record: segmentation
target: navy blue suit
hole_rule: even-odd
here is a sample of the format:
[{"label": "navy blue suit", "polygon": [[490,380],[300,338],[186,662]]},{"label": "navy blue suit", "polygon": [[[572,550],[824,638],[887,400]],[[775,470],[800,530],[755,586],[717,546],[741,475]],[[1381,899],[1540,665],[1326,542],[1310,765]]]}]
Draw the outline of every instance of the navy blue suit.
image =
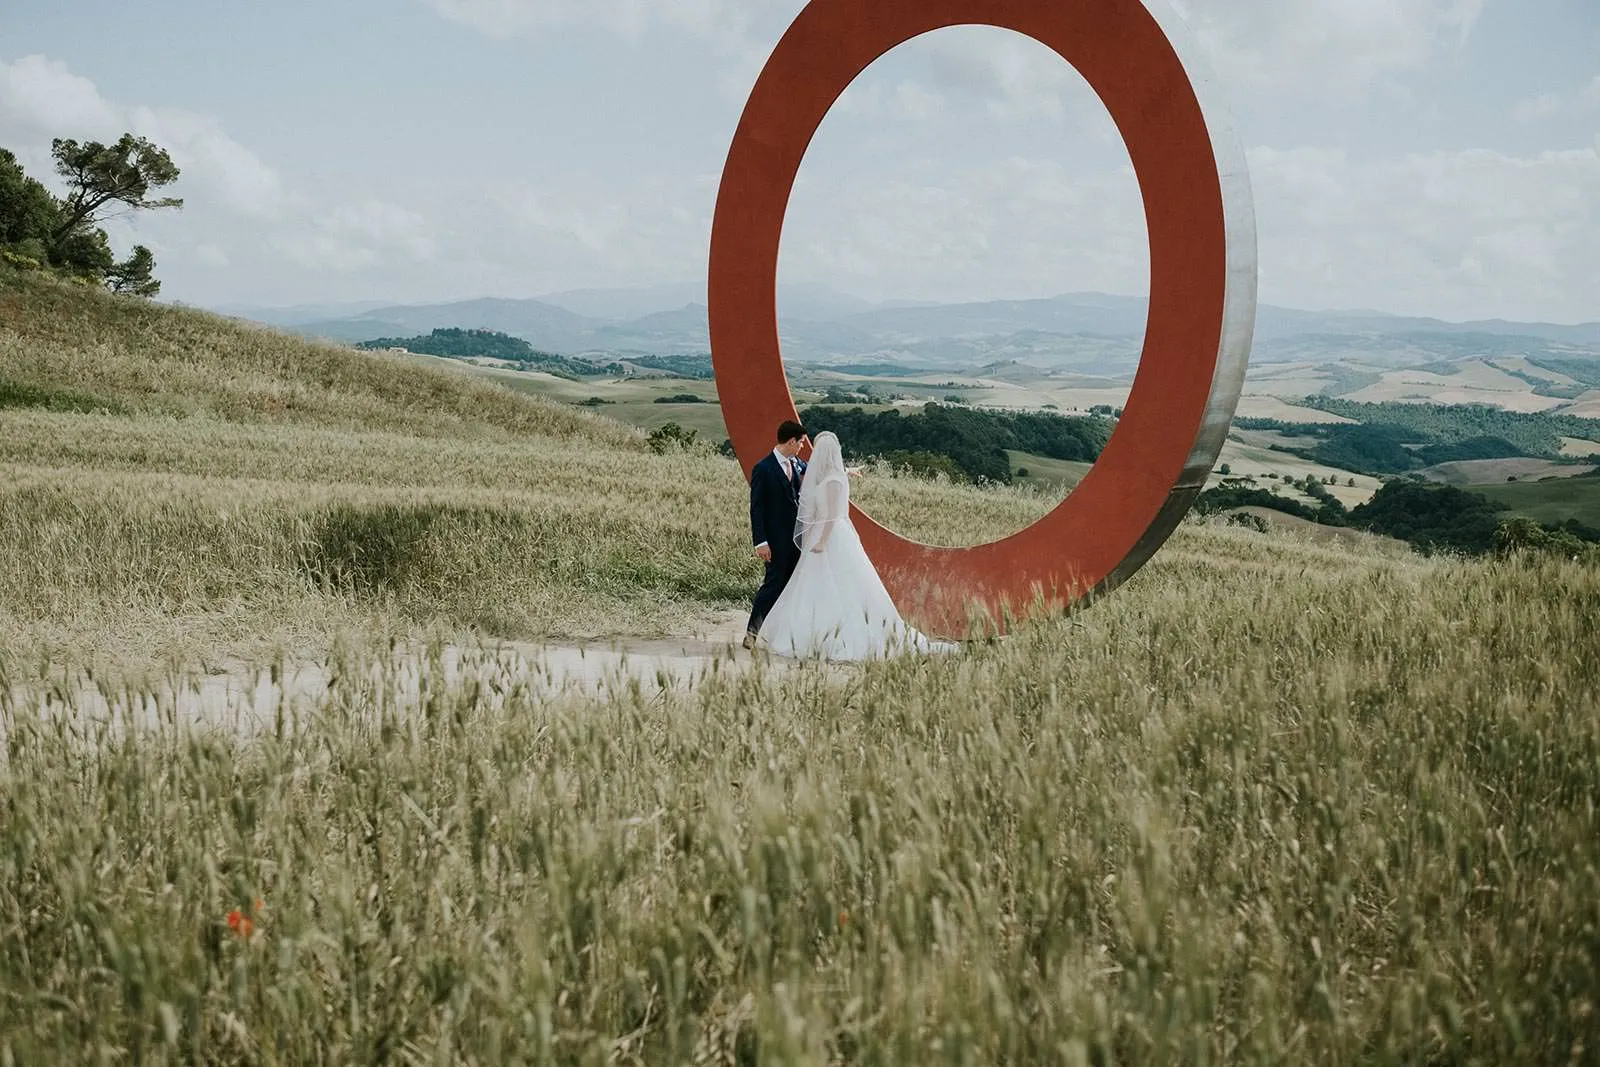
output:
[{"label": "navy blue suit", "polygon": [[747,629],[752,634],[757,632],[797,566],[800,555],[794,540],[799,490],[806,466],[797,456],[792,462],[796,473],[792,482],[786,476],[777,456],[769,452],[752,470],[750,481],[750,515],[753,545],[768,544],[773,558],[766,563],[764,581],[755,596]]}]

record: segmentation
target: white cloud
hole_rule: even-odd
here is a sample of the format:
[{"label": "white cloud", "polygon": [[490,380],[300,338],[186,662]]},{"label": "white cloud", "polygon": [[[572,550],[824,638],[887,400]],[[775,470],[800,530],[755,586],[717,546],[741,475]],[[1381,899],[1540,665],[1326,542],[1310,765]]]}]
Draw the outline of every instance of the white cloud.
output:
[{"label": "white cloud", "polygon": [[1052,161],[1014,157],[951,174],[863,183],[851,175],[802,173],[787,220],[781,266],[787,280],[836,285],[872,298],[914,297],[951,300],[1038,296],[1082,289],[1141,294],[1148,289],[1148,244],[1140,195],[1130,167],[1083,174],[1081,168]]},{"label": "white cloud", "polygon": [[[1325,74],[1357,87],[1387,72],[1406,68],[1465,43],[1488,0],[1172,0],[1172,5],[1194,28],[1222,67],[1239,72],[1254,85],[1290,78],[1316,90]],[[757,50],[763,57],[804,5],[803,0],[423,0],[440,16],[500,39],[545,35],[567,28],[590,27],[637,38],[659,28],[678,29],[725,48]],[[968,35],[955,47],[936,43],[935,84],[941,88],[956,87],[1013,105],[1045,99],[1065,75],[1065,64],[1019,35],[985,28],[986,43]]]},{"label": "white cloud", "polygon": [[1451,318],[1480,318],[1486,309],[1517,305],[1520,315],[1574,321],[1600,318],[1592,280],[1600,276],[1600,248],[1593,239],[1600,213],[1593,190],[1600,187],[1600,154],[1590,150],[1546,152],[1525,159],[1485,150],[1419,153],[1388,160],[1354,160],[1341,150],[1310,148],[1283,151],[1261,147],[1249,153],[1259,218],[1263,300],[1299,306],[1405,308]]},{"label": "white cloud", "polygon": [[281,271],[285,259],[309,275],[350,274],[394,264],[431,261],[438,252],[437,237],[426,218],[405,206],[376,198],[358,199],[318,210],[317,198],[290,189],[278,171],[225,132],[216,118],[180,108],[122,104],[106,99],[91,80],[75,74],[63,62],[38,55],[0,64],[0,142],[15,148],[30,172],[49,180],[51,137],[109,140],[131,131],[166,149],[180,169],[180,180],[166,192],[185,197],[186,205],[177,223],[166,214],[120,214],[103,222],[115,248],[139,242],[151,246],[161,264],[213,273],[245,265],[257,271]]},{"label": "white cloud", "polygon": [[[439,15],[498,39],[532,37],[574,28],[595,27],[634,39],[660,28],[680,30],[712,46],[723,58],[723,88],[742,99],[784,30],[803,7],[803,0],[424,0]],[[1004,120],[1040,115],[1058,118],[1068,113],[1063,91],[1083,81],[1065,62],[1043,45],[1013,31],[984,26],[951,27],[903,44],[893,51],[914,50],[927,57],[930,69],[914,78],[903,79],[892,88],[849,89],[841,100],[841,107],[879,116],[924,118],[955,97],[982,101],[995,117]]]},{"label": "white cloud", "polygon": [[273,246],[287,257],[315,274],[347,274],[376,266],[379,261],[378,252],[372,248],[324,231],[316,231],[278,238]]},{"label": "white cloud", "polygon": [[1459,49],[1469,39],[1487,0],[1173,0],[1173,5],[1198,35],[1214,67],[1240,86],[1319,94],[1332,90],[1347,95],[1358,94],[1387,79]]},{"label": "white cloud", "polygon": [[167,149],[182,173],[180,180],[196,185],[213,198],[248,216],[271,216],[279,213],[291,203],[280,175],[253,152],[223,132],[214,118],[178,109],[157,109],[140,106],[128,110],[128,128]]},{"label": "white cloud", "polygon": [[314,218],[309,227],[297,230],[279,239],[277,245],[286,255],[306,268],[337,273],[348,273],[371,267],[381,262],[401,259],[413,262],[426,262],[435,258],[439,248],[432,228],[422,215],[403,206],[376,199],[368,199],[341,205]]},{"label": "white cloud", "polygon": [[890,83],[872,82],[853,85],[841,96],[835,107],[836,113],[897,120],[926,120],[939,114],[949,103],[944,95],[917,80],[907,78]]},{"label": "white cloud", "polygon": [[[496,40],[562,40],[570,46],[588,31],[598,31],[638,45],[657,46],[665,32],[688,38],[689,50],[682,51],[682,61],[693,66],[713,59],[711,78],[721,96],[729,101],[743,101],[781,35],[804,6],[805,0],[423,0],[437,15]],[[685,42],[681,40],[664,47],[681,48]]]},{"label": "white cloud", "polygon": [[1547,93],[1520,101],[1513,107],[1513,116],[1517,122],[1526,125],[1531,125],[1548,120],[1560,114],[1564,107],[1563,99],[1557,94]]},{"label": "white cloud", "polygon": [[402,206],[374,199],[341,206],[318,219],[318,224],[326,233],[402,250],[416,260],[431,259],[436,249],[429,225],[422,215]]},{"label": "white cloud", "polygon": [[[573,23],[582,14],[583,4],[559,0],[427,0],[429,6],[444,17],[497,38],[510,38]],[[614,2],[596,5],[596,14],[610,29],[636,32],[645,14],[643,5],[632,0]]]},{"label": "white cloud", "polygon": [[1600,110],[1600,76],[1596,76],[1593,80],[1581,88],[1569,94],[1547,93],[1520,101],[1513,108],[1513,117],[1520,123],[1527,125],[1545,122],[1560,117],[1581,117],[1587,112]]},{"label": "white cloud", "polygon": [[683,30],[736,49],[749,41],[757,26],[781,29],[804,5],[796,0],[425,0],[426,4],[443,17],[500,39],[534,36],[573,26],[597,27],[635,39],[654,29],[665,27]]},{"label": "white cloud", "polygon": [[934,84],[942,90],[970,95],[983,100],[997,119],[1009,120],[1037,115],[1058,118],[1067,113],[1067,101],[1081,97],[1087,86],[1073,68],[1047,47],[1023,35],[1011,31],[974,27],[946,29],[910,44],[928,49]]},{"label": "white cloud", "polygon": [[[479,216],[481,227],[497,230],[496,253],[514,262],[533,259],[567,277],[558,287],[643,284],[701,276],[704,272],[715,189],[713,176],[676,179],[645,177],[627,188],[568,190],[506,182],[491,189],[489,197],[492,212]],[[518,273],[527,271],[529,264],[517,263]]]},{"label": "white cloud", "polygon": [[[1262,300],[1287,306],[1400,310],[1463,320],[1493,314],[1567,321],[1600,319],[1593,279],[1600,277],[1600,245],[1592,239],[1600,220],[1600,153],[1585,150],[1544,152],[1524,158],[1486,150],[1416,153],[1393,159],[1357,159],[1339,149],[1309,147],[1286,150],[1259,148],[1249,153],[1259,223]],[[1138,293],[1148,291],[1148,241],[1138,187],[1128,167],[1084,173],[1082,167],[1039,159],[1013,158],[959,172],[872,182],[850,174],[801,174],[785,231],[782,266],[785,280],[835,285],[871,298],[971,299],[1038,296],[1077,289]]]},{"label": "white cloud", "polygon": [[64,63],[41,55],[29,55],[9,64],[0,61],[0,119],[9,138],[24,134],[102,138],[116,135],[121,118],[117,110],[102,98],[92,81],[72,73]]},{"label": "white cloud", "polygon": [[0,136],[10,145],[22,145],[20,154],[41,179],[46,180],[51,138],[109,141],[128,131],[146,137],[168,151],[182,173],[174,192],[184,196],[186,188],[197,190],[206,199],[220,201],[248,215],[270,215],[286,205],[281,177],[252,152],[224,133],[214,119],[181,109],[120,105],[104,98],[92,81],[74,73],[59,60],[33,54],[9,64],[0,61]]}]

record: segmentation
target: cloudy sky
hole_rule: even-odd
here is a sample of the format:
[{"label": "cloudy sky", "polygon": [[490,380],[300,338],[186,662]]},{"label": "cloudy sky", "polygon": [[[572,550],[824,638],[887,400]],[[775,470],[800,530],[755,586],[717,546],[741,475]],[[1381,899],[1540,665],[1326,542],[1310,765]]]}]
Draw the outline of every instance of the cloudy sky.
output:
[{"label": "cloudy sky", "polygon": [[[183,211],[120,220],[108,227],[119,249],[139,239],[156,250],[164,297],[202,305],[423,301],[690,281],[703,277],[716,183],[746,92],[802,0],[355,0],[248,3],[243,0],[7,0],[0,8],[0,142],[44,178],[52,136],[110,139],[129,129],[165,145],[182,168]],[[1248,153],[1259,221],[1262,300],[1287,306],[1574,322],[1600,319],[1600,0],[1185,0],[1178,4],[1213,71]],[[782,282],[820,284],[869,299],[969,300],[1091,290],[1136,294],[1148,289],[1142,210],[1122,143],[1085,82],[1040,45],[1005,31],[963,26],[897,48],[852,85],[813,143],[791,206],[781,261]]]}]

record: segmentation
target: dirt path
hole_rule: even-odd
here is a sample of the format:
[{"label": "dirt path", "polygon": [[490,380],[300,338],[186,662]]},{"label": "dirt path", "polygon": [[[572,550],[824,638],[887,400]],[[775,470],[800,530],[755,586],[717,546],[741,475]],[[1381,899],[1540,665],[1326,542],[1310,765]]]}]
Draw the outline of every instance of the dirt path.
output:
[{"label": "dirt path", "polygon": [[[600,697],[637,688],[645,694],[692,686],[711,672],[746,671],[758,658],[740,647],[745,619],[744,611],[727,611],[708,616],[684,633],[664,638],[615,637],[578,644],[487,643],[480,647],[446,646],[435,659],[421,646],[401,653],[388,662],[371,662],[359,677],[336,677],[337,666],[324,657],[279,666],[229,662],[217,673],[168,679],[157,685],[122,686],[84,681],[65,689],[34,690],[14,686],[8,698],[12,708],[36,707],[54,715],[69,707],[73,720],[154,724],[162,722],[209,723],[248,732],[272,727],[281,713],[293,714],[339,702],[370,710],[396,710],[421,706],[431,691],[475,680],[489,700],[520,690],[547,698],[579,694]],[[760,656],[779,666],[785,661]]]}]

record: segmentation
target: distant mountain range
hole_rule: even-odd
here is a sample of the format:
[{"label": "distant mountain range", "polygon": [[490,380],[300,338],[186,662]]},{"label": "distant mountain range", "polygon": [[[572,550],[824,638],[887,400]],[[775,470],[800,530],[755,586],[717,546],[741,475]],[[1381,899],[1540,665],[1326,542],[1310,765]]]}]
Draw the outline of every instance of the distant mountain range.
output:
[{"label": "distant mountain range", "polygon": [[[965,371],[993,363],[1013,361],[1048,371],[1125,376],[1137,361],[1146,314],[1145,299],[1094,293],[1068,294],[1044,299],[943,304],[872,304],[819,287],[785,289],[780,295],[780,334],[788,361],[813,364],[872,361],[938,370]],[[348,342],[421,334],[444,327],[497,330],[523,339],[542,351],[581,356],[703,353],[710,347],[703,287],[687,284],[635,289],[577,290],[530,299],[486,298],[428,305],[329,305],[271,309],[236,306],[216,310],[309,335]],[[1460,323],[1367,311],[1318,312],[1263,305],[1258,312],[1253,361],[1262,363],[1355,360],[1371,366],[1405,367],[1483,357],[1600,358],[1600,322],[1571,325],[1490,320]]]}]

